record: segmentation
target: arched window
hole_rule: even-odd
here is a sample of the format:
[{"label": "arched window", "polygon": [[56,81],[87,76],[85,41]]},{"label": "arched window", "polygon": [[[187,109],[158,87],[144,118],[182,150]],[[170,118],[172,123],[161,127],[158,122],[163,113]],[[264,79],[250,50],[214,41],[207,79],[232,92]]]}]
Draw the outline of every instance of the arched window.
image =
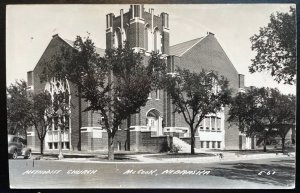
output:
[{"label": "arched window", "polygon": [[68,136],[70,135],[71,123],[70,114],[71,116],[71,104],[70,100],[71,98],[69,82],[65,79],[60,79],[53,77],[50,81],[46,83],[45,88],[45,90],[49,92],[51,96],[53,108],[56,113],[59,109],[63,112],[62,113],[61,115],[54,116],[52,119],[53,125],[49,128],[49,132],[46,133],[46,137],[45,141],[47,145],[48,142],[48,149],[57,149],[57,142],[52,141],[55,135],[56,134],[50,131],[56,130],[60,127],[64,137],[64,141],[62,143],[62,148],[65,149],[69,149],[70,147],[70,141]]},{"label": "arched window", "polygon": [[154,33],[154,51],[159,52],[161,51],[161,35],[158,29],[159,28],[155,28]]},{"label": "arched window", "polygon": [[214,78],[212,78],[212,93],[216,95],[217,94],[221,91],[220,85],[219,85],[218,81]]},{"label": "arched window", "polygon": [[126,24],[122,35],[123,43],[125,43],[127,41],[128,37],[128,30],[129,26],[130,25]]},{"label": "arched window", "polygon": [[119,47],[118,46],[117,34],[115,30],[114,35],[113,47],[115,48]]},{"label": "arched window", "polygon": [[120,28],[118,28],[115,30],[114,37],[114,47],[117,48],[121,47],[122,45],[122,36]]},{"label": "arched window", "polygon": [[144,47],[146,51],[150,51],[152,50],[151,39],[151,32],[149,24],[148,23],[145,27],[144,32]]}]

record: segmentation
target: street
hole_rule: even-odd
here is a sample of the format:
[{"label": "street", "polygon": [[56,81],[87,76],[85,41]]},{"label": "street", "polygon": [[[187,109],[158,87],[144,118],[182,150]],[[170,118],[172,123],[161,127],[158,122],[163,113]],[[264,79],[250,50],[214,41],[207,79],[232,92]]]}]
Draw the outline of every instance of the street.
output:
[{"label": "street", "polygon": [[214,163],[146,163],[138,162],[134,163],[122,162],[109,163],[101,162],[73,162],[49,160],[25,160],[21,159],[13,160],[9,160],[10,182],[11,188],[28,188],[32,189],[55,188],[250,188],[266,189],[273,188],[293,188],[295,176],[295,158],[285,157],[283,158],[274,158],[254,160],[231,161]]}]

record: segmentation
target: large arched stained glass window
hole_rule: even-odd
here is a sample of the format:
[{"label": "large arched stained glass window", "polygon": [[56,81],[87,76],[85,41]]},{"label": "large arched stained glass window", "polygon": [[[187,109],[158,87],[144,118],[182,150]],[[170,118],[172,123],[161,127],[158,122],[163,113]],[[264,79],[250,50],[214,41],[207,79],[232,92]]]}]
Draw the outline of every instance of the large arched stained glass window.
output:
[{"label": "large arched stained glass window", "polygon": [[54,111],[58,111],[58,109],[61,109],[61,114],[57,116],[54,116],[52,120],[52,126],[48,131],[46,135],[45,142],[49,145],[45,148],[52,149],[57,149],[58,147],[58,141],[57,136],[59,135],[58,131],[59,127],[61,128],[62,148],[63,149],[69,149],[70,147],[70,135],[71,123],[70,119],[71,109],[71,103],[70,101],[71,97],[70,92],[70,88],[69,84],[67,80],[62,80],[54,77],[49,81],[47,82],[45,86],[45,90],[46,90],[50,93],[53,104]]}]

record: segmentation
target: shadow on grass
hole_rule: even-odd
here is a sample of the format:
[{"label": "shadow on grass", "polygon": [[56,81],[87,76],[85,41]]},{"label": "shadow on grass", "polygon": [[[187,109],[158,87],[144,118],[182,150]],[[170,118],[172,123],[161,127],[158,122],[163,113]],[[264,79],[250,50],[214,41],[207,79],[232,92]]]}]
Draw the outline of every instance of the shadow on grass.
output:
[{"label": "shadow on grass", "polygon": [[[257,183],[264,184],[268,184],[282,186],[292,186],[295,181],[295,168],[289,164],[287,165],[283,164],[286,162],[291,162],[288,160],[281,160],[272,162],[279,162],[282,164],[272,164],[246,163],[226,163],[222,164],[226,168],[214,167],[208,167],[211,171],[210,175],[222,177],[229,179],[236,180],[242,180]],[[267,173],[269,170],[271,174],[267,175]],[[267,171],[265,173],[260,171]],[[275,172],[272,176],[273,170]]]},{"label": "shadow on grass", "polygon": [[275,162],[283,163],[281,162],[291,163],[295,163],[295,160],[278,160],[274,161],[271,161],[277,163]]},{"label": "shadow on grass", "polygon": [[107,155],[106,157],[101,157],[91,158],[88,160],[93,161],[100,161],[107,162],[105,161],[120,162],[138,162],[140,161],[133,158],[125,157],[116,157],[115,155],[114,160],[108,160],[108,159]]}]

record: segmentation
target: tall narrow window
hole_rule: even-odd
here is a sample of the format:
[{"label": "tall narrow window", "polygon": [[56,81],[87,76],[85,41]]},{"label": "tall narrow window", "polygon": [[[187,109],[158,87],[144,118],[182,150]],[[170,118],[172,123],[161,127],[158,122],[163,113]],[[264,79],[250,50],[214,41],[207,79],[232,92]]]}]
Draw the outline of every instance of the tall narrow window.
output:
[{"label": "tall narrow window", "polygon": [[156,91],[156,99],[159,100],[160,98],[160,90],[158,88]]},{"label": "tall narrow window", "polygon": [[203,119],[200,123],[199,127],[200,127],[201,130],[203,130],[204,124],[204,120],[206,119]]},{"label": "tall narrow window", "polygon": [[210,128],[210,117],[205,117],[205,120],[206,130],[209,130]]},{"label": "tall narrow window", "polygon": [[206,148],[210,148],[210,142],[208,141],[206,141]]},{"label": "tall narrow window", "polygon": [[215,141],[212,141],[212,148],[215,148]]},{"label": "tall narrow window", "polygon": [[173,74],[175,70],[174,67],[174,56],[171,56],[171,71]]},{"label": "tall narrow window", "polygon": [[122,36],[120,28],[117,28],[114,34],[114,47],[117,48],[122,47]]},{"label": "tall narrow window", "polygon": [[52,143],[48,143],[48,149],[52,149],[53,145]]},{"label": "tall narrow window", "polygon": [[220,130],[221,126],[221,118],[219,117],[217,117],[217,130]]},{"label": "tall narrow window", "polygon": [[114,35],[113,41],[114,39],[113,43],[113,47],[116,48],[118,47],[118,43],[117,32],[115,30]]},{"label": "tall narrow window", "polygon": [[211,129],[214,130],[215,130],[215,117],[213,115],[211,118]]},{"label": "tall narrow window", "polygon": [[170,73],[174,73],[174,56],[169,56],[167,60],[167,72]]},{"label": "tall narrow window", "polygon": [[127,40],[128,27],[125,27],[125,29],[123,31],[122,38],[124,44]]},{"label": "tall narrow window", "polygon": [[159,28],[155,28],[154,33],[154,51],[159,52],[161,51],[161,35],[158,29]]},{"label": "tall narrow window", "polygon": [[145,27],[144,34],[144,47],[146,51],[150,51],[150,47],[149,42],[151,33],[149,28],[149,24],[148,23]]}]

